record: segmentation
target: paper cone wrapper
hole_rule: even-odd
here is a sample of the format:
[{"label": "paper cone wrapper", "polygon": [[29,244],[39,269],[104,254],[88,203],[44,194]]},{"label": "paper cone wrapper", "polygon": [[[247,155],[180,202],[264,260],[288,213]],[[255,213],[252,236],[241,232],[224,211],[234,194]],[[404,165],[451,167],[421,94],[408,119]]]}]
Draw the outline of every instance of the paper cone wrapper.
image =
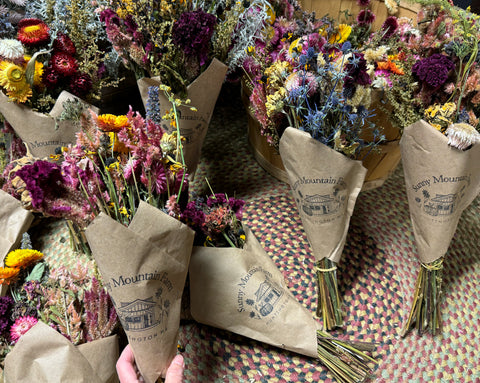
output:
[{"label": "paper cone wrapper", "polygon": [[[213,60],[207,69],[187,87],[187,96],[191,101],[191,106],[196,108],[198,111],[191,111],[189,107],[182,106],[178,108],[179,116],[179,126],[180,134],[185,138],[184,147],[184,156],[188,173],[193,177],[196,171],[200,157],[202,147],[219,93],[221,89],[228,67],[217,59]],[[147,108],[148,90],[149,86],[158,86],[161,84],[160,77],[153,77],[151,78],[143,78],[138,80],[138,86],[144,106]],[[159,92],[160,106],[162,117],[172,106],[162,91]],[[170,125],[170,121],[163,121],[162,126],[167,132],[171,133],[175,128]]]},{"label": "paper cone wrapper", "polygon": [[4,373],[5,383],[30,382],[42,383],[63,382],[94,383],[109,383],[118,382],[116,371],[116,363],[119,357],[118,342],[116,335],[78,346],[74,346],[68,339],[44,323],[40,321],[23,335],[10,353],[6,355]]},{"label": "paper cone wrapper", "polygon": [[136,363],[142,375],[147,383],[154,383],[166,370],[175,355],[180,318],[181,299],[193,243],[194,231],[161,211],[145,203],[141,202],[130,226],[126,227],[101,212],[88,227],[85,233],[93,255],[99,267],[103,282],[110,294],[134,354]]},{"label": "paper cone wrapper", "polygon": [[[8,253],[18,247],[23,234],[25,232],[29,229],[34,217],[32,213],[24,209],[19,201],[7,193],[0,189],[0,266],[2,266],[5,258]],[[8,286],[0,285],[0,296],[5,295]]]},{"label": "paper cone wrapper", "polygon": [[[57,125],[55,123],[55,118],[60,116],[63,109],[63,101],[79,98],[65,91],[62,91],[49,115],[36,112],[27,106],[10,101],[7,96],[0,92],[0,112],[12,126],[18,136],[22,139],[32,156],[38,158],[47,158],[54,153],[57,147],[65,146],[76,143],[76,134],[81,128],[80,124],[69,121],[59,121]],[[98,112],[97,108],[90,106],[90,108]]]},{"label": "paper cone wrapper", "polygon": [[2,190],[0,190],[0,264],[2,264],[5,257],[14,247],[18,246],[24,232],[28,230],[34,218],[32,213],[23,208],[20,202],[15,198]]},{"label": "paper cone wrapper", "polygon": [[464,209],[468,207],[480,191],[480,144],[475,145],[468,150],[462,151],[448,145],[448,138],[425,121],[421,120],[405,128],[400,143],[407,195],[412,226],[416,242],[418,258],[424,263],[430,263],[445,255],[455,232],[460,217]]},{"label": "paper cone wrapper", "polygon": [[334,262],[339,262],[345,243],[349,227],[350,219],[354,209],[357,197],[362,187],[367,171],[360,161],[353,160],[312,138],[308,133],[290,127],[285,130],[280,140],[279,150],[290,184],[293,196],[296,202],[305,232],[316,260],[327,258]]},{"label": "paper cone wrapper", "polygon": [[191,314],[195,320],[201,323],[225,330],[290,351],[317,358],[317,340],[316,335],[317,325],[310,312],[297,301],[285,285],[283,275],[266,253],[250,230],[245,227],[246,241],[243,249],[231,248],[195,247],[191,258],[189,275],[190,283]]}]

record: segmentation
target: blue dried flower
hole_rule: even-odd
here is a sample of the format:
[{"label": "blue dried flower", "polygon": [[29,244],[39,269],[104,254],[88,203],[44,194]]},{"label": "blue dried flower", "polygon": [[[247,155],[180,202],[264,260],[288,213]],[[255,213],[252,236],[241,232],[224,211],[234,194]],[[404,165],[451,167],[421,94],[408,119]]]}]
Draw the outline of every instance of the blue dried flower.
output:
[{"label": "blue dried flower", "polygon": [[161,124],[162,120],[162,114],[160,109],[159,88],[158,86],[149,86],[148,89],[148,96],[146,108],[146,119],[151,121],[157,124]]}]

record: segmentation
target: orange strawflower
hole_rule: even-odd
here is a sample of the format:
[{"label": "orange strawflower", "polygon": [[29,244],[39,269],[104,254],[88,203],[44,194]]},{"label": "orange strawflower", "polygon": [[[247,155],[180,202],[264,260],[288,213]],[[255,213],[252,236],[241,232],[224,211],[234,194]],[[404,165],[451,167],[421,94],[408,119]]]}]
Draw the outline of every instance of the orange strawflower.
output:
[{"label": "orange strawflower", "polygon": [[17,268],[5,267],[0,267],[0,284],[4,284],[8,285],[16,278],[20,271],[21,270]]},{"label": "orange strawflower", "polygon": [[377,67],[378,69],[390,71],[392,73],[400,75],[404,75],[404,73],[403,69],[399,68],[389,57],[388,61],[377,62]]},{"label": "orange strawflower", "polygon": [[121,129],[130,125],[128,118],[124,115],[116,116],[112,114],[103,114],[98,116],[97,117],[97,124],[100,129],[105,132],[117,132],[121,130]]}]

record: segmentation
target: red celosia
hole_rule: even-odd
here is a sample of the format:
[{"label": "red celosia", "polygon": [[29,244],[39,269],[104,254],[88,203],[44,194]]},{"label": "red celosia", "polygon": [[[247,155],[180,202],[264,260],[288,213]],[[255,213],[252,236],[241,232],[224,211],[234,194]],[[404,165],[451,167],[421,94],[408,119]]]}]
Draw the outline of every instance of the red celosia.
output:
[{"label": "red celosia", "polygon": [[20,21],[18,25],[18,40],[22,42],[25,46],[30,47],[34,47],[43,45],[49,42],[50,38],[49,31],[49,27],[42,20],[35,18],[27,18]]}]

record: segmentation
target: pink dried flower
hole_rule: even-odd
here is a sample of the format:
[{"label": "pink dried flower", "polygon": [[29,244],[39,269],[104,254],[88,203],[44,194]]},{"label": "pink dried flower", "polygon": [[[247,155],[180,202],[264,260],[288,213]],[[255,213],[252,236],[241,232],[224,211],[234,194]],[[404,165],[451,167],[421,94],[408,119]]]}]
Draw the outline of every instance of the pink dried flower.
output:
[{"label": "pink dried flower", "polygon": [[22,316],[17,318],[12,326],[10,330],[10,337],[13,344],[17,343],[20,338],[38,322],[37,318],[30,316]]}]

